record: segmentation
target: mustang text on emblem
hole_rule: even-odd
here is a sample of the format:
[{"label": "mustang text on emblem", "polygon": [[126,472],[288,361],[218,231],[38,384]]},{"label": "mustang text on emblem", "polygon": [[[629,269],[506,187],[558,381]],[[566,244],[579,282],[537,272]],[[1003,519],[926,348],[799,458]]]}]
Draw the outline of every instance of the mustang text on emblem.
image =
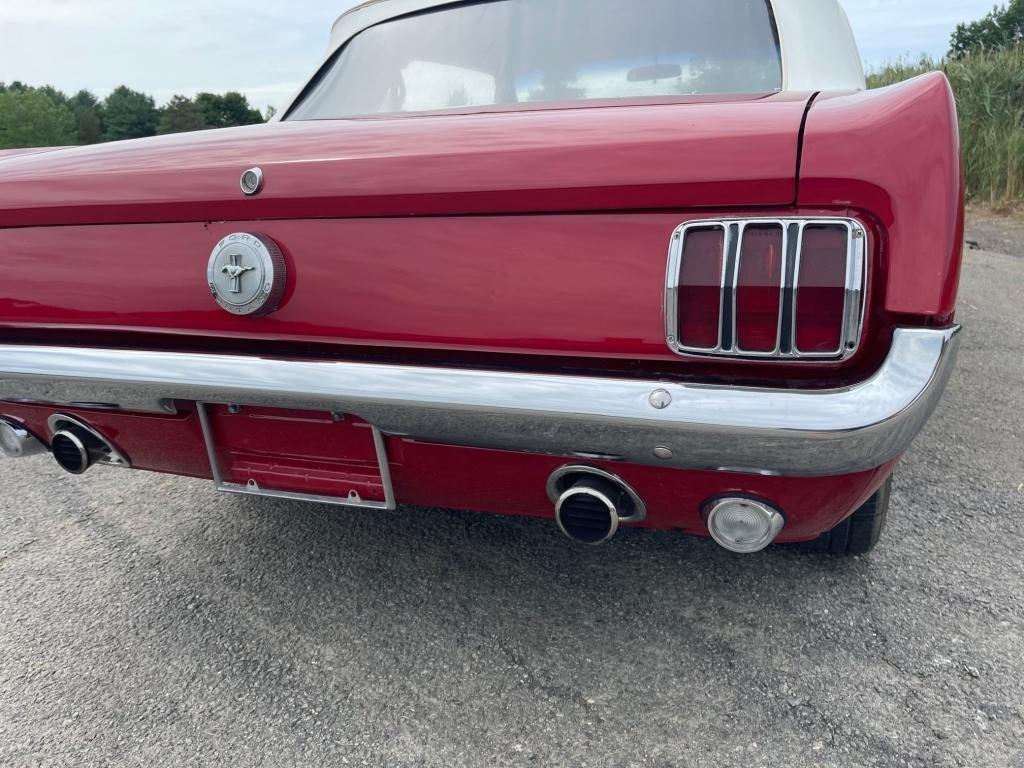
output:
[{"label": "mustang text on emblem", "polygon": [[265,235],[250,233],[234,233],[224,238],[216,245],[210,257],[207,272],[208,285],[214,298],[223,309],[234,314],[253,316],[265,315],[277,309],[287,282],[286,266],[280,249],[274,241]]}]

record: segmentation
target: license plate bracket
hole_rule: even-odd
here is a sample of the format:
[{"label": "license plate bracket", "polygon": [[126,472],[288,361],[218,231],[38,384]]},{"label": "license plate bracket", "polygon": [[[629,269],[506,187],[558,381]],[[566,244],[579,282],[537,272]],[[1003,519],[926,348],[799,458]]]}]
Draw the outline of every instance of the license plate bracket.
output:
[{"label": "license plate bracket", "polygon": [[[375,426],[341,414],[302,413],[233,405],[226,406],[197,402],[196,407],[215,487],[222,492],[311,502],[368,509],[393,510],[397,507],[384,437]],[[283,454],[266,444],[272,434],[283,446]],[[352,451],[352,456],[336,455]],[[300,486],[316,491],[299,490]]]}]

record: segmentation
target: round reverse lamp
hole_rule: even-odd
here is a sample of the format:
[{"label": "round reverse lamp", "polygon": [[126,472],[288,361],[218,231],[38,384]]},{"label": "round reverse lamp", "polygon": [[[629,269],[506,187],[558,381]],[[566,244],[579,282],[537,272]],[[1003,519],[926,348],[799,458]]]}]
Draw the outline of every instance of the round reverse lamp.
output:
[{"label": "round reverse lamp", "polygon": [[727,498],[717,500],[707,512],[706,521],[711,536],[722,547],[733,552],[746,554],[758,552],[771,544],[784,527],[785,521],[781,513],[765,503],[750,498]]}]

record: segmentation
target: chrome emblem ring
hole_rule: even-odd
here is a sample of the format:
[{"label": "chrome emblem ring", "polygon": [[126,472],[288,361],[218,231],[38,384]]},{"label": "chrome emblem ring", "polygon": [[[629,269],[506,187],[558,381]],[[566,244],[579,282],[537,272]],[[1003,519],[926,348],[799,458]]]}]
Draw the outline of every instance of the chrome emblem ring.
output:
[{"label": "chrome emblem ring", "polygon": [[264,179],[264,175],[262,169],[258,167],[253,167],[243,172],[240,178],[240,186],[245,195],[250,196],[258,194],[262,190]]},{"label": "chrome emblem ring", "polygon": [[223,309],[233,314],[245,316],[265,315],[276,310],[283,295],[287,281],[286,265],[281,250],[274,241],[265,235],[249,233],[234,233],[223,238],[213,250],[208,263],[207,274],[208,286],[214,298]]}]

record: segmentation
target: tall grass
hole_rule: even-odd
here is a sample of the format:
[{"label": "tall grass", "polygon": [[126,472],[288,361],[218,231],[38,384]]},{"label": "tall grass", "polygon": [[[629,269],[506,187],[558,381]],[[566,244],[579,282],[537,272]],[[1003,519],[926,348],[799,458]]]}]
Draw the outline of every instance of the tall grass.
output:
[{"label": "tall grass", "polygon": [[897,61],[869,74],[869,87],[880,87],[893,84],[925,72],[940,69],[946,72],[956,97],[961,127],[965,178],[968,196],[972,201],[997,206],[1015,206],[1024,202],[1024,45],[1007,51],[977,54],[958,60],[935,60],[925,57],[915,61]]}]

